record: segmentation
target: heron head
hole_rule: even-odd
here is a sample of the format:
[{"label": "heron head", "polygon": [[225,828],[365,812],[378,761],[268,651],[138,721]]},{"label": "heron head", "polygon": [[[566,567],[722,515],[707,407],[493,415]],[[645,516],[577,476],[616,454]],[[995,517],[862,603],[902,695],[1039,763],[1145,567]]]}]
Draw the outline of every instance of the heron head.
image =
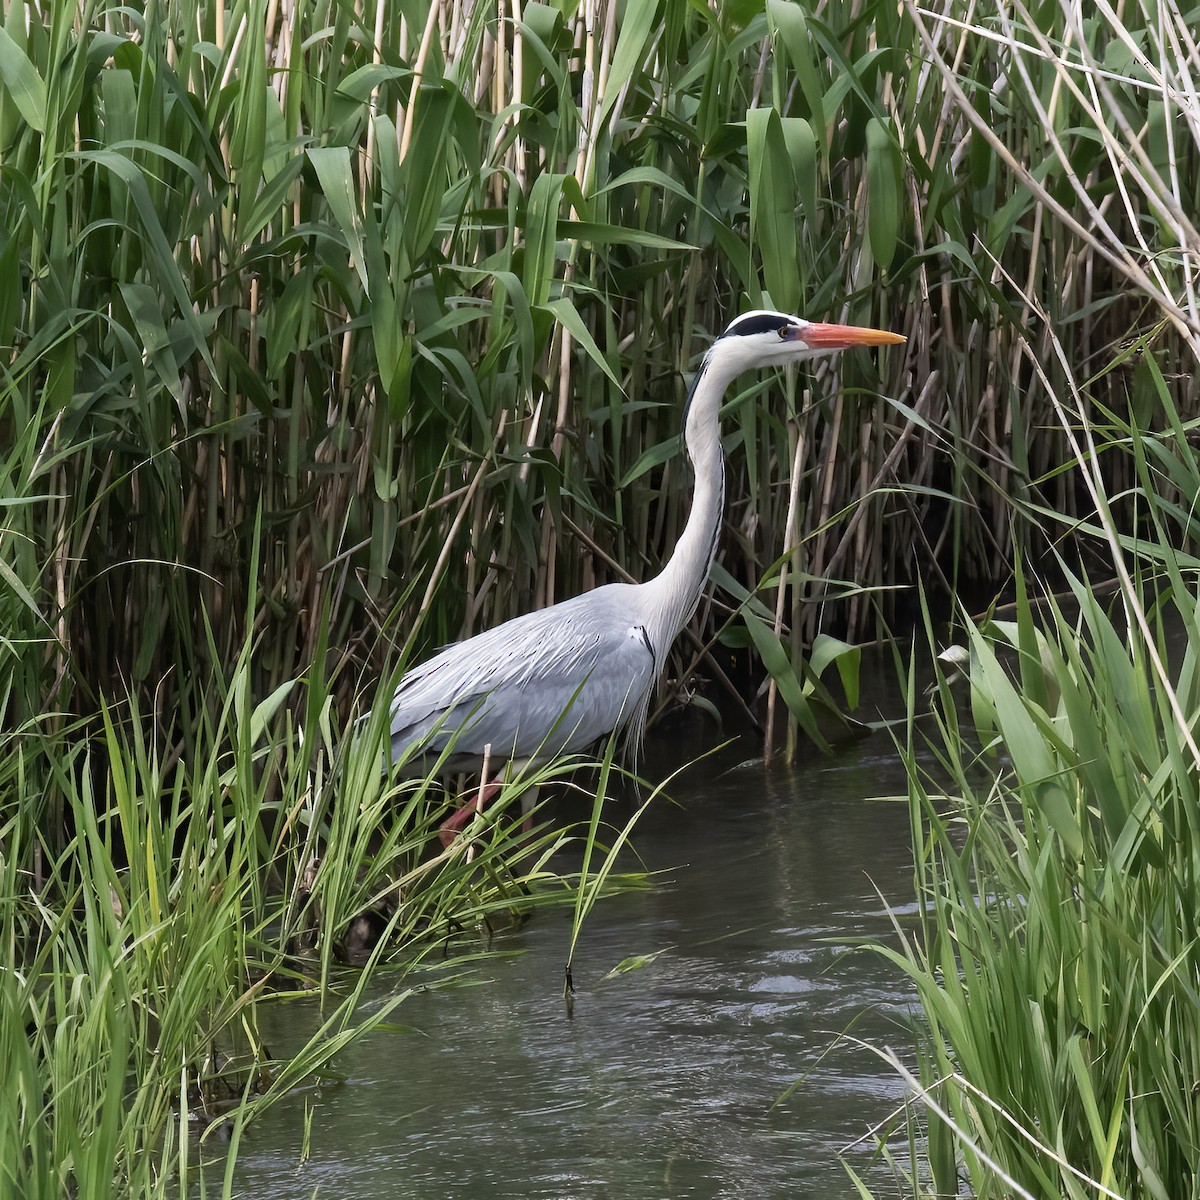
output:
[{"label": "heron head", "polygon": [[769,310],[755,310],[736,317],[711,348],[728,359],[739,370],[808,358],[857,346],[871,346],[901,343],[906,340],[903,336],[879,329],[807,321],[803,318]]}]

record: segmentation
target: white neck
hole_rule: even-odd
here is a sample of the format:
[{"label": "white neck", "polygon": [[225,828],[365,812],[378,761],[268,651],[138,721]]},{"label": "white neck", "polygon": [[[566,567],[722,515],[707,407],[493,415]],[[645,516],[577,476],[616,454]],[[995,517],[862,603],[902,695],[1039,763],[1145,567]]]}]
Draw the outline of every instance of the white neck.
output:
[{"label": "white neck", "polygon": [[694,385],[685,420],[684,435],[686,450],[694,471],[694,491],[688,519],[672,555],[658,576],[643,585],[653,624],[651,634],[657,656],[663,656],[693,614],[703,592],[716,552],[724,509],[724,459],[720,436],[719,411],[725,389],[737,373],[737,366],[707,355]]}]

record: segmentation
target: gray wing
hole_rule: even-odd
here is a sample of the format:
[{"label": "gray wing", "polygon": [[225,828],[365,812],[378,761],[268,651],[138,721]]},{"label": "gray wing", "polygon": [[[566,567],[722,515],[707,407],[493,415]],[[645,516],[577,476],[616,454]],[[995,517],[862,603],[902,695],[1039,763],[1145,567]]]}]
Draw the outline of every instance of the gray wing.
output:
[{"label": "gray wing", "polygon": [[393,759],[418,746],[420,759],[441,753],[452,740],[451,770],[479,763],[489,745],[493,759],[551,757],[585,748],[616,729],[627,727],[635,739],[639,738],[657,665],[650,638],[638,616],[637,585],[613,584],[510,621],[444,650],[402,677],[391,704],[391,734]]}]

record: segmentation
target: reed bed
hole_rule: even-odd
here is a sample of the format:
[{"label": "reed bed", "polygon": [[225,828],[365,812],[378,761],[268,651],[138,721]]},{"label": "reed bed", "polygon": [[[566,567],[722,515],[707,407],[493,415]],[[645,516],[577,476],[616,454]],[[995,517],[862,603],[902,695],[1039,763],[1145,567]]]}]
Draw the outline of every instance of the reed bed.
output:
[{"label": "reed bed", "polygon": [[[6,6],[0,30],[0,828],[8,1058],[24,1087],[5,1096],[0,1129],[37,1188],[188,1173],[183,1117],[211,1042],[232,1056],[252,1046],[260,979],[278,979],[286,938],[317,929],[318,988],[331,989],[349,923],[369,909],[410,949],[442,926],[526,903],[504,847],[433,883],[415,849],[436,820],[432,788],[381,781],[373,759],[349,754],[325,777],[314,750],[339,746],[366,689],[414,653],[605,580],[654,572],[687,514],[687,470],[677,457],[680,405],[697,355],[738,309],[769,305],[906,333],[903,352],[824,361],[812,375],[754,382],[728,404],[729,510],[714,599],[675,654],[665,703],[734,661],[779,688],[793,749],[834,662],[853,698],[853,651],[838,641],[904,621],[921,589],[936,604],[1014,586],[1014,561],[1041,581],[1116,576],[1134,635],[1153,645],[1154,562],[1176,598],[1187,590],[1195,479],[1187,451],[1197,410],[1200,129],[1194,23],[1175,5],[977,7],[963,0],[745,4],[382,0],[371,6],[267,0],[127,6],[21,0]],[[47,1107],[86,1059],[108,1074],[101,1128]],[[205,947],[206,984],[174,997],[160,943]],[[1159,738],[1186,730],[1190,692],[1155,670],[1155,696],[1181,696]],[[1060,657],[1075,674],[1100,668],[1059,630]],[[146,1076],[155,1096],[139,1109],[117,1083]],[[107,1013],[81,1043],[80,1013]],[[22,1149],[31,1114],[44,1141]]]},{"label": "reed bed", "polygon": [[[1170,376],[1198,337],[1188,303],[1197,172],[1177,87],[1106,18],[1078,30],[1067,15],[1006,6],[985,24],[949,1],[940,12],[882,3],[697,7],[676,0],[638,7],[618,28],[615,4],[381,3],[370,9],[248,0],[236,5],[9,5],[3,38],[0,345],[6,345],[3,563],[29,684],[8,701],[19,720],[50,708],[90,712],[117,676],[148,691],[209,667],[208,616],[217,663],[229,663],[246,637],[247,564],[258,555],[261,692],[266,695],[305,667],[326,613],[333,643],[358,669],[381,670],[393,641],[434,645],[606,579],[652,572],[672,546],[686,510],[686,468],[674,457],[686,378],[709,337],[743,306],[763,304],[887,326],[910,335],[907,352],[822,363],[813,379],[761,383],[731,404],[728,443],[733,471],[723,573],[764,598],[795,661],[817,632],[855,633],[910,607],[908,584],[996,586],[1008,579],[1013,547],[1034,550],[1012,500],[1074,518],[1083,499],[1052,404],[1063,383],[1054,362],[1043,381],[1025,357],[1033,294],[1071,361],[1108,375],[1114,406],[1128,403],[1120,350],[1130,337],[1154,337]],[[1172,385],[1187,416],[1195,400],[1184,379]],[[720,628],[719,609],[700,616],[700,634]],[[1155,34],[1146,17],[1129,20],[1135,38]],[[671,673],[683,683],[695,660],[686,654]]]},{"label": "reed bed", "polygon": [[[897,927],[898,947],[880,949],[913,979],[919,1001],[917,1069],[910,1079],[926,1113],[926,1140],[909,1137],[908,1189],[915,1195],[1039,1196],[1176,1197],[1200,1195],[1195,1057],[1200,971],[1193,901],[1200,853],[1197,646],[1196,496],[1200,494],[1200,463],[1195,452],[1198,242],[1189,199],[1199,183],[1194,23],[1178,9],[1100,9],[1093,22],[1058,13],[1051,29],[1031,10],[1012,5],[992,20],[931,21],[929,12],[912,14],[927,48],[941,36],[956,38],[960,63],[950,75],[944,55],[934,60],[956,108],[1005,163],[1013,182],[1038,198],[1035,226],[1069,228],[1078,246],[1058,267],[1063,286],[1055,293],[993,256],[994,278],[1011,294],[1012,359],[1050,405],[1037,439],[1058,447],[1039,469],[1072,482],[1069,504],[1053,505],[1013,487],[1009,520],[1046,537],[1014,557],[1014,597],[975,622],[958,614],[955,651],[947,652],[928,612],[929,650],[943,658],[930,694],[919,687],[918,654],[909,669],[908,761],[918,900],[916,928]],[[968,95],[967,63],[987,46],[1042,117],[1046,151],[1038,162],[1010,153],[990,110],[998,93]],[[1088,323],[1124,322],[1118,294],[1139,296],[1133,336],[1108,353],[1079,339]],[[1090,275],[1104,283],[1069,321],[1056,305]],[[1009,433],[1034,453],[1034,433],[1012,405]]]},{"label": "reed bed", "polygon": [[[967,627],[963,676],[939,675],[931,709],[915,687],[910,692],[909,791],[921,913],[917,929],[900,930],[900,949],[882,948],[913,980],[920,1003],[917,1075],[909,1078],[928,1111],[927,1141],[917,1158],[912,1194],[956,1194],[963,1178],[976,1196],[1175,1197],[1200,1195],[1200,1115],[1195,1092],[1200,976],[1194,897],[1200,857],[1197,655],[1196,561],[1171,549],[1175,513],[1153,504],[1163,536],[1113,600],[1101,602],[1085,577],[1073,577],[1068,596],[1038,605],[1022,587],[1011,618]],[[1200,482],[1195,456],[1177,459]],[[1154,471],[1143,460],[1138,474],[1148,483]]]}]

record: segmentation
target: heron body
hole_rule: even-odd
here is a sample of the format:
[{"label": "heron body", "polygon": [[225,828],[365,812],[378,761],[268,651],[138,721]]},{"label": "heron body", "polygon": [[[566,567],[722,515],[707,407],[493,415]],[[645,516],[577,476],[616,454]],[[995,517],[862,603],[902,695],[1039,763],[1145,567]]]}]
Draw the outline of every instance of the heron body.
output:
[{"label": "heron body", "polygon": [[651,692],[675,639],[696,610],[715,556],[724,507],[724,464],[719,425],[720,402],[729,384],[745,370],[801,360],[854,346],[902,342],[904,338],[885,331],[811,322],[781,313],[758,310],[738,317],[710,347],[694,380],[684,417],[684,443],[695,474],[692,506],[681,537],[660,574],[641,584],[613,583],[513,619],[445,649],[403,676],[392,699],[390,732],[393,760],[410,753],[423,762],[445,754],[444,770],[476,769],[487,758],[495,767],[509,760],[547,760],[584,749],[617,730],[636,748],[641,741]]},{"label": "heron body", "polygon": [[452,743],[447,770],[471,769],[489,752],[494,760],[552,758],[585,748],[643,711],[659,665],[637,594],[642,585],[609,584],[542,610],[525,614],[447,648],[403,677],[392,700],[392,755],[397,758],[413,745],[422,745],[424,754],[440,754]]}]

